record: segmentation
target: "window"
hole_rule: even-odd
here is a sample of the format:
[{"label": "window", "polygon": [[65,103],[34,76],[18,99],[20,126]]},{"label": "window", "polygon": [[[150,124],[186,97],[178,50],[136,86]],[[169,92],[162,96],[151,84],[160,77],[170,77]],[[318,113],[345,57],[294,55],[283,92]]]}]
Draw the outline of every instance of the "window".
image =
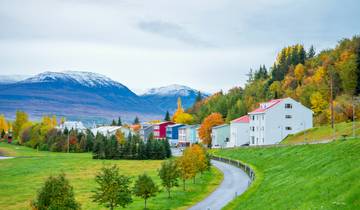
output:
[{"label": "window", "polygon": [[286,130],[292,130],[292,128],[290,127],[285,127]]},{"label": "window", "polygon": [[291,109],[292,108],[292,104],[287,104],[289,103],[285,104],[285,109]]},{"label": "window", "polygon": [[251,143],[254,144],[255,143],[254,136],[251,136]]},{"label": "window", "polygon": [[225,142],[229,142],[229,138],[227,138],[226,137]]},{"label": "window", "polygon": [[253,114],[252,119],[253,120],[255,120],[255,116]]},{"label": "window", "polygon": [[251,126],[250,129],[251,131],[255,131],[255,127],[253,126]]},{"label": "window", "polygon": [[287,119],[291,119],[293,117],[290,115],[285,115],[286,120]]},{"label": "window", "polygon": [[264,120],[264,115],[262,115],[262,120]]},{"label": "window", "polygon": [[264,143],[264,138],[262,138],[262,142]]},{"label": "window", "polygon": [[256,118],[257,121],[259,119],[257,115]]}]

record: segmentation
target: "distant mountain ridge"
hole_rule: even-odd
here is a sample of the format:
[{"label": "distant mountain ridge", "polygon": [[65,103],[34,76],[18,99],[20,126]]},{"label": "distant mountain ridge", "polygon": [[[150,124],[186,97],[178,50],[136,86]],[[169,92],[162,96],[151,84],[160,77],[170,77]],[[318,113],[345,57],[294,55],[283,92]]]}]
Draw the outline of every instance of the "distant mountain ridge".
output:
[{"label": "distant mountain ridge", "polygon": [[[194,104],[199,91],[189,87],[181,85],[176,84],[172,84],[172,85],[155,88],[150,89],[143,94],[142,93],[141,97],[158,105],[162,110],[167,111],[173,112],[176,108],[177,100],[179,97],[182,99],[182,103],[183,107],[188,108],[189,108]],[[209,94],[202,92],[200,92],[203,98],[204,97],[208,97],[210,95]]]},{"label": "distant mountain ridge", "polygon": [[13,118],[16,110],[23,110],[27,112],[34,118],[39,118],[46,114],[54,114],[68,117],[68,119],[76,119],[86,121],[105,121],[121,116],[124,120],[132,121],[135,116],[139,116],[142,120],[153,119],[162,119],[166,110],[173,111],[176,107],[176,101],[179,96],[182,98],[184,106],[192,105],[197,95],[197,91],[188,87],[179,85],[173,85],[157,89],[154,88],[140,96],[137,95],[124,85],[103,75],[91,72],[71,71],[55,72],[47,71],[20,81],[7,83],[0,83],[0,113],[4,113],[8,118]]}]

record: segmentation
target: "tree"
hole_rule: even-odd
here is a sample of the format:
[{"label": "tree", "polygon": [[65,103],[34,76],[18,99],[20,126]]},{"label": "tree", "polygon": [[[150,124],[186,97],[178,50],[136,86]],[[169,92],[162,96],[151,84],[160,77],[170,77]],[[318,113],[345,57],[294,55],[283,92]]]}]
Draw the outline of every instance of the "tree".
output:
[{"label": "tree", "polygon": [[4,115],[0,115],[0,131],[8,132],[9,128],[8,126],[8,122],[7,122],[5,117]]},{"label": "tree", "polygon": [[75,210],[80,209],[80,205],[75,199],[73,188],[69,183],[64,174],[61,174],[56,177],[51,176],[46,180],[44,185],[38,192],[37,196],[35,200],[30,203],[33,209],[45,210],[48,209],[54,209]]},{"label": "tree", "polygon": [[213,113],[211,114],[205,118],[199,129],[199,136],[203,143],[207,145],[209,146],[207,147],[211,147],[212,140],[211,138],[211,134],[212,128],[219,125],[224,124],[224,121],[221,114],[219,113]]},{"label": "tree", "polygon": [[276,99],[280,97],[281,95],[282,90],[281,87],[281,83],[278,81],[276,81],[272,83],[269,88],[270,92],[273,96]]},{"label": "tree", "polygon": [[170,120],[170,115],[168,111],[167,111],[165,116],[164,121],[170,121],[171,119]]},{"label": "tree", "polygon": [[183,112],[183,113],[178,114],[174,120],[174,122],[181,124],[192,124],[194,122],[194,118],[191,114]]},{"label": "tree", "polygon": [[316,53],[315,49],[313,45],[311,45],[309,49],[307,54],[307,58],[313,58],[316,54]]},{"label": "tree", "polygon": [[296,65],[294,72],[296,80],[299,82],[297,83],[301,85],[301,82],[304,76],[305,70],[304,65],[300,63],[301,64]]},{"label": "tree", "polygon": [[202,95],[200,91],[198,91],[195,101],[195,103],[200,102],[202,99]]},{"label": "tree", "polygon": [[144,199],[145,209],[147,208],[147,201],[150,197],[154,197],[158,191],[158,188],[154,182],[151,177],[144,173],[143,175],[139,175],[137,179],[133,188],[134,195],[135,195]]},{"label": "tree", "polygon": [[313,107],[311,107],[315,114],[318,114],[325,110],[327,106],[328,105],[326,100],[325,100],[320,92],[315,92],[311,95],[310,99],[311,105]]},{"label": "tree", "polygon": [[345,92],[351,95],[354,94],[357,86],[358,77],[360,77],[357,73],[357,63],[356,63],[358,58],[353,54],[347,51],[346,51],[341,54],[340,58],[341,60],[335,65],[339,72],[340,77],[342,82],[342,86]]},{"label": "tree", "polygon": [[195,157],[195,164],[197,172],[198,172],[202,173],[208,169],[206,153],[205,149],[200,146],[201,145],[195,144],[191,147],[190,146],[190,150]]},{"label": "tree", "polygon": [[177,159],[180,172],[180,178],[182,179],[183,183],[183,190],[185,191],[186,180],[194,178],[197,172],[196,167],[195,159],[196,159],[195,155],[193,154],[189,148],[187,148],[181,157]]},{"label": "tree", "polygon": [[136,116],[134,120],[134,124],[133,122],[134,125],[140,124],[140,121],[138,117]]},{"label": "tree", "polygon": [[99,187],[94,191],[93,200],[94,202],[98,202],[100,205],[104,205],[112,210],[118,206],[125,207],[132,202],[130,184],[131,186],[131,181],[129,177],[124,175],[120,175],[119,170],[115,164],[111,167],[103,167],[100,172],[96,176],[95,180]]},{"label": "tree", "polygon": [[172,187],[178,186],[178,180],[180,173],[179,169],[175,160],[171,159],[172,160],[168,160],[162,163],[160,170],[159,169],[158,174],[161,180],[162,180],[162,184],[166,189],[168,192],[168,196],[170,199],[170,192]]},{"label": "tree", "polygon": [[112,126],[116,126],[117,124],[115,120],[113,118],[111,125]]},{"label": "tree", "polygon": [[182,104],[181,99],[182,98],[178,97],[177,104],[177,109],[174,114],[172,119],[175,123],[176,121],[177,116],[178,116],[184,113],[184,109],[182,108]]},{"label": "tree", "polygon": [[118,143],[122,145],[125,144],[126,139],[124,133],[120,131],[122,130],[118,129],[115,134],[116,140],[117,138]]},{"label": "tree", "polygon": [[21,126],[22,128],[22,125],[26,123],[27,121],[28,123],[28,116],[25,112],[21,111],[16,111],[16,118],[13,125],[13,138],[16,139],[19,137]]},{"label": "tree", "polygon": [[121,117],[118,117],[117,126],[122,126],[122,124]]}]

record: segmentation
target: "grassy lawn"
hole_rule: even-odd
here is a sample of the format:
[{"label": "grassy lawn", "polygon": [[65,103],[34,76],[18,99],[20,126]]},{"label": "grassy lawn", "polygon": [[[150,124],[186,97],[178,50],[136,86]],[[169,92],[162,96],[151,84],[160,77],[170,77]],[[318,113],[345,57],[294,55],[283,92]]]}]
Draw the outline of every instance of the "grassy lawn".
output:
[{"label": "grassy lawn", "polygon": [[[0,209],[4,209],[8,210],[15,209],[30,209],[29,203],[34,197],[44,181],[50,174],[57,174],[63,171],[69,179],[74,188],[76,198],[82,205],[82,209],[107,209],[92,202],[90,197],[96,185],[94,179],[96,172],[104,165],[117,164],[123,174],[134,176],[133,180],[135,180],[135,176],[144,172],[148,173],[160,186],[160,180],[157,175],[157,171],[162,161],[152,160],[141,161],[133,160],[92,160],[91,154],[85,153],[74,154],[74,153],[67,154],[63,153],[41,152],[28,148],[20,146],[9,145],[5,143],[0,143],[0,154],[11,156],[17,156],[17,158],[4,160],[0,160]],[[185,209],[201,200],[214,190],[221,183],[223,175],[213,167],[210,172],[205,173],[202,177],[198,176],[196,184],[192,184],[192,181],[188,181],[187,190],[185,193],[180,186],[173,190],[171,199],[167,199],[167,194],[164,190],[155,197],[150,199],[148,207],[151,209]],[[134,197],[134,201],[127,209],[143,209],[143,200]]]},{"label": "grassy lawn", "polygon": [[[315,127],[304,132],[300,132],[294,135],[290,135],[280,143],[285,144],[291,144],[305,142],[310,142],[314,141],[323,140],[333,139],[334,137],[335,136],[335,139],[343,138],[343,135],[348,135],[346,136],[351,137],[353,134],[352,126],[353,126],[352,122],[341,122],[343,123],[339,123],[335,124],[335,135],[333,130],[330,125]],[[356,136],[360,136],[360,122],[358,121],[356,122],[355,123],[355,132]]]},{"label": "grassy lawn", "polygon": [[251,165],[256,172],[256,179],[247,192],[228,205],[225,209],[360,209],[360,139],[354,139],[345,141],[339,140],[326,144],[289,146],[272,148],[251,148],[218,150],[212,151],[217,155],[239,160]]}]

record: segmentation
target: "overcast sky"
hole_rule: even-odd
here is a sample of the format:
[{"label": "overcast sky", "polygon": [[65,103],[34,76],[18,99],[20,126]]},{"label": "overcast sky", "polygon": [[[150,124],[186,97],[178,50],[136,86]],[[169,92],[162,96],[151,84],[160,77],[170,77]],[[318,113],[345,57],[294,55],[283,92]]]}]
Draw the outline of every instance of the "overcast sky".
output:
[{"label": "overcast sky", "polygon": [[254,0],[250,1],[232,0],[118,0],[111,1],[83,0],[46,0],[42,1],[20,0],[0,0],[0,74],[22,74],[31,75],[46,71],[80,70],[100,73],[120,82],[136,91],[175,83],[210,92],[244,85],[249,68],[256,68],[261,64],[272,65],[276,55],[282,47],[300,42],[308,48],[312,43],[317,50],[334,47],[339,39],[360,34],[360,0],[310,0],[284,1]]}]

